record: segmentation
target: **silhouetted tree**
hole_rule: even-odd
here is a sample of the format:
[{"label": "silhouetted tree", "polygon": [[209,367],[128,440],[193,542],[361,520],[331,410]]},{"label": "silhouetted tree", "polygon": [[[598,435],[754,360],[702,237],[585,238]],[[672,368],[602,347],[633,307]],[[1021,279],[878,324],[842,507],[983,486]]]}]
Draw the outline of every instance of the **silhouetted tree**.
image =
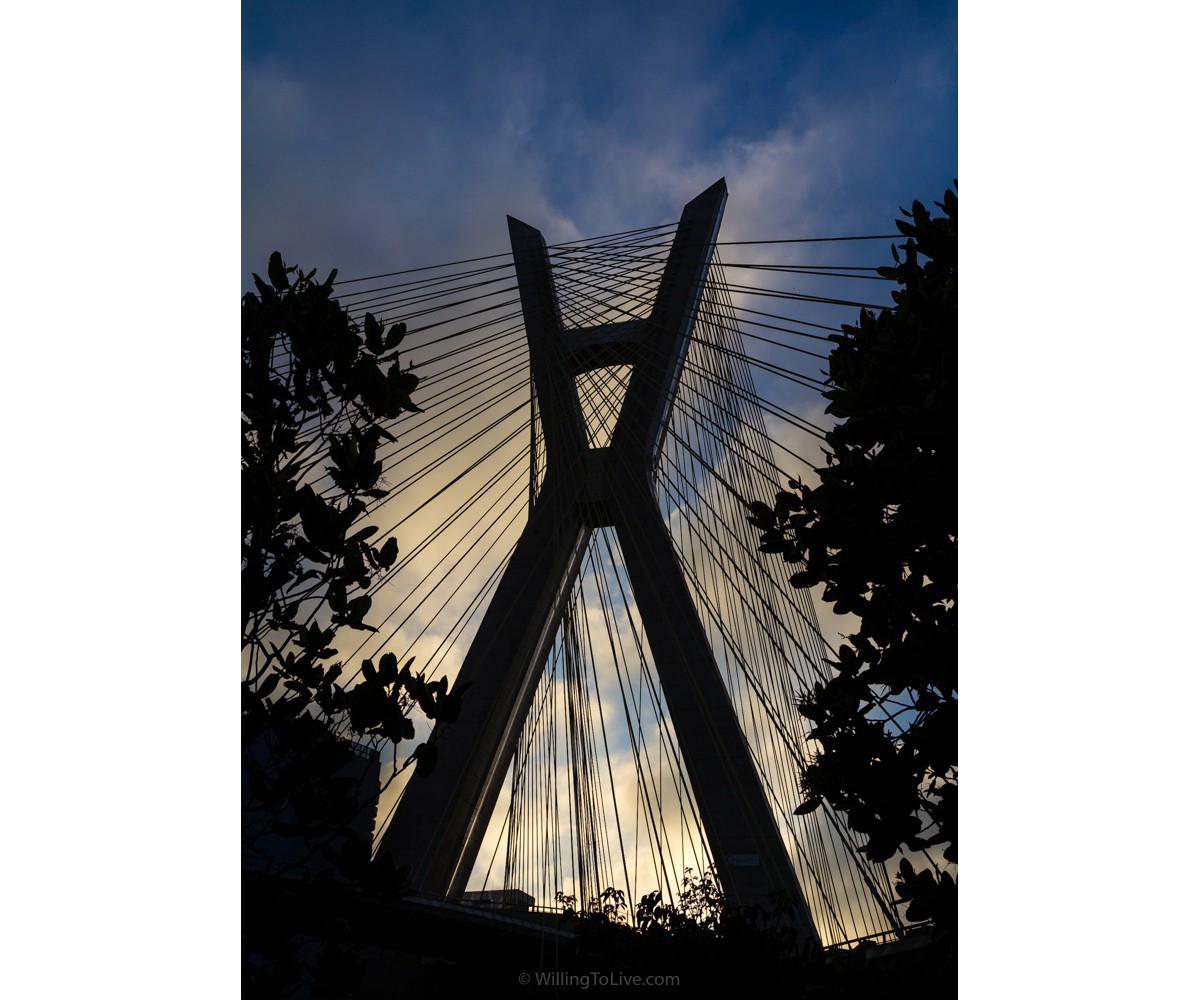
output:
[{"label": "silhouetted tree", "polygon": [[781,894],[770,906],[730,907],[712,869],[699,875],[687,869],[676,903],[667,903],[658,890],[643,896],[630,915],[623,892],[610,887],[579,909],[576,898],[559,893],[557,899],[576,934],[570,944],[556,955],[561,969],[578,974],[601,970],[642,976],[677,975],[681,986],[703,983],[707,991],[751,991],[754,995],[773,990],[816,1000],[903,1000],[953,995],[956,986],[940,954],[921,951],[886,954],[868,944],[828,952],[799,942],[794,919],[796,901]]},{"label": "silhouetted tree", "polygon": [[[790,580],[798,588],[824,583],[824,596],[836,613],[857,615],[859,626],[831,661],[832,677],[806,694],[799,709],[812,722],[817,751],[801,780],[807,799],[795,811],[808,812],[825,800],[867,838],[866,856],[881,863],[904,851],[915,855],[939,846],[946,862],[957,862],[957,454],[957,199],[949,189],[936,219],[917,201],[896,226],[907,239],[902,255],[892,248],[895,265],[877,271],[902,286],[892,294],[895,306],[876,315],[863,309],[857,326],[843,326],[828,359],[827,412],[839,421],[826,435],[827,463],[815,488],[793,480],[772,505],[754,502],[749,520],[763,531],[760,548],[801,566]],[[954,880],[941,868],[916,871],[906,856],[900,862],[897,890],[911,920],[933,917],[943,926],[952,925],[955,912]]]},{"label": "silhouetted tree", "polygon": [[698,875],[689,868],[685,872],[677,899],[671,904],[657,890],[643,896],[631,915],[623,891],[610,887],[581,908],[574,897],[558,893],[556,898],[575,931],[573,948],[560,958],[571,971],[605,969],[643,975],[683,974],[683,983],[702,981],[711,988],[737,985],[741,987],[790,986],[807,963],[819,960],[819,952],[800,947],[792,917],[795,901],[781,898],[776,906],[739,908],[729,906],[712,867]]},{"label": "silhouetted tree", "polygon": [[[376,527],[362,524],[370,502],[385,498],[379,442],[395,440],[385,425],[408,411],[420,411],[410,398],[419,381],[397,358],[404,324],[385,330],[369,312],[360,327],[332,296],[334,271],[321,283],[272,254],[268,267],[269,284],[255,274],[257,291],[242,300],[242,638],[243,858],[257,856],[269,874],[323,871],[320,893],[335,892],[328,880],[363,891],[395,893],[403,880],[388,858],[372,863],[369,839],[353,829],[357,813],[375,808],[379,775],[363,765],[360,741],[401,743],[415,736],[410,714],[416,705],[431,719],[456,716],[459,696],[448,696],[445,680],[430,684],[390,653],[361,663],[361,676],[349,684],[334,644],[341,629],[374,631],[366,622],[373,579],[395,564],[399,552],[395,539],[372,545]],[[347,986],[347,957],[336,940],[301,944],[265,912],[245,921],[246,988],[255,995],[286,995],[302,981]],[[258,882],[246,903],[270,911],[297,903],[294,881]],[[422,775],[434,764],[433,747],[421,744],[406,757]]]}]

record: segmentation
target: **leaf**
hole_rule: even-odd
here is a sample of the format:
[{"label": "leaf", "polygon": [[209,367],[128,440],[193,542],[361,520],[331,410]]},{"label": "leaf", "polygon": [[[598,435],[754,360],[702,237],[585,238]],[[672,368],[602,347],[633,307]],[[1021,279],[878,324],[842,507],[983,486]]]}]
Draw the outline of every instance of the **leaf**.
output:
[{"label": "leaf", "polygon": [[423,778],[428,777],[435,767],[437,759],[437,748],[431,744],[421,743],[414,751],[410,759],[416,763],[416,774]]},{"label": "leaf", "polygon": [[286,271],[280,252],[276,251],[271,254],[268,265],[268,276],[277,291],[283,292],[287,290],[289,285]]},{"label": "leaf", "polygon": [[763,526],[765,531],[775,525],[775,513],[774,508],[763,502],[755,500],[750,503],[751,515],[749,519],[753,524]]},{"label": "leaf", "polygon": [[264,301],[270,300],[277,301],[277,297],[274,292],[261,278],[258,274],[253,274],[252,276],[258,290]]},{"label": "leaf", "polygon": [[393,537],[387,540],[381,548],[377,550],[377,557],[381,566],[386,569],[391,567],[394,563],[398,554],[398,541]]},{"label": "leaf", "polygon": [[437,717],[440,722],[451,723],[456,721],[460,713],[463,694],[471,687],[471,683],[467,682],[462,684],[458,684],[453,691],[448,693],[438,701]]},{"label": "leaf", "polygon": [[403,715],[397,715],[387,721],[385,728],[385,735],[396,744],[415,738],[415,727],[411,720]]},{"label": "leaf", "polygon": [[822,799],[818,797],[809,800],[803,803],[794,810],[793,815],[798,816],[805,815],[814,811],[820,806]]},{"label": "leaf", "polygon": [[364,319],[364,328],[367,348],[373,354],[378,355],[384,352],[381,326],[372,313],[366,312]]},{"label": "leaf", "polygon": [[301,524],[307,539],[322,552],[331,552],[334,546],[335,525],[333,512],[329,508],[316,494],[310,486],[306,486],[298,492],[296,498],[299,504]]}]

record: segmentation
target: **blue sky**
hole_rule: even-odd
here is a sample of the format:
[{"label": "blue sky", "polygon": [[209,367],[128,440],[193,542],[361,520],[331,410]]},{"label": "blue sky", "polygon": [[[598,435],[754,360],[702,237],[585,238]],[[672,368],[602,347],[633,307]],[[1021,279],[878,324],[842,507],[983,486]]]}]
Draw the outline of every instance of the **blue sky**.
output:
[{"label": "blue sky", "polygon": [[724,174],[731,188],[722,237],[761,239],[890,231],[897,205],[938,198],[957,172],[957,19],[953,3],[849,3],[836,8],[817,3],[390,3],[386,4],[246,3],[242,9],[242,283],[277,248],[290,261],[351,277],[506,249],[506,213],[544,229],[549,240],[594,235],[675,219],[683,202]]}]

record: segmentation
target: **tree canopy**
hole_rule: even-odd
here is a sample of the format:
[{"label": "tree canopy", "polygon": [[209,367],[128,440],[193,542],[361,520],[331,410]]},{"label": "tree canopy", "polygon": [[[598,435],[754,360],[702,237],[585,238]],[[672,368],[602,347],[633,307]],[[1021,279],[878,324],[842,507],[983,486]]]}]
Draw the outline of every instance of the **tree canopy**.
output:
[{"label": "tree canopy", "polygon": [[[446,680],[430,683],[389,652],[350,671],[335,646],[342,631],[375,631],[365,620],[373,602],[368,589],[399,559],[396,539],[376,542],[377,527],[364,523],[372,505],[386,498],[379,445],[395,439],[389,429],[402,414],[419,410],[411,398],[419,379],[399,362],[397,351],[406,331],[402,323],[386,329],[368,312],[360,326],[332,296],[335,271],[322,283],[274,254],[268,264],[269,283],[254,275],[257,290],[242,299],[242,682],[243,860],[255,873],[323,876],[322,899],[331,899],[329,878],[360,891],[395,895],[404,881],[388,859],[370,860],[370,823],[357,822],[366,810],[372,817],[379,790],[379,747],[415,739],[412,711],[447,720],[458,712],[458,694],[448,694]],[[300,962],[299,954],[323,939],[320,925],[301,934],[278,914],[298,902],[299,882],[258,881],[245,900],[243,955],[247,990],[256,995],[286,995],[301,982],[317,982],[321,968],[341,990],[349,965],[335,933],[324,939],[316,962]],[[406,755],[396,749],[392,779],[408,764],[424,775],[436,761],[433,746],[422,743]]]},{"label": "tree canopy", "polygon": [[[801,779],[807,797],[796,812],[815,810],[823,800],[846,815],[849,826],[866,836],[865,854],[875,862],[941,847],[944,862],[957,863],[957,197],[947,189],[937,218],[918,201],[896,224],[906,243],[878,273],[901,285],[892,295],[894,306],[877,314],[862,310],[858,323],[831,337],[825,411],[839,422],[825,435],[827,463],[814,487],[792,479],[772,504],[753,502],[750,519],[762,532],[760,548],[800,567],[790,579],[796,588],[824,584],[823,596],[836,613],[857,616],[858,626],[830,661],[831,677],[803,696],[799,710],[812,722],[816,753]],[[912,920],[952,916],[954,882],[939,866],[917,873],[907,856],[900,861],[897,890]]]}]

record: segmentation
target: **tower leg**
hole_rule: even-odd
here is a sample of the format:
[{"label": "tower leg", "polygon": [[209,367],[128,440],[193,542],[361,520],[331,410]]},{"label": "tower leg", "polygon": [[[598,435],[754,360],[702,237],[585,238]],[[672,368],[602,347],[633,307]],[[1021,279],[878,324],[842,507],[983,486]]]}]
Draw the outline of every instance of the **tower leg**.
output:
[{"label": "tower leg", "polygon": [[590,536],[590,529],[562,514],[577,505],[550,484],[546,486],[492,598],[455,683],[456,691],[467,685],[458,721],[436,729],[437,762],[429,778],[411,777],[379,849],[393,856],[398,864],[408,863],[414,889],[440,895],[459,895],[464,890],[496,802],[556,630]]},{"label": "tower leg", "polygon": [[[734,906],[770,905],[772,893],[785,892],[802,902],[803,896],[790,859],[781,838],[775,812],[768,803],[746,741],[681,570],[671,538],[652,495],[630,483],[623,489],[615,485],[612,491],[616,529],[632,587],[702,822],[726,896]],[[818,940],[806,907],[801,902],[798,922],[801,934]]]},{"label": "tower leg", "polygon": [[509,229],[534,379],[547,449],[547,472],[543,487],[455,681],[456,690],[468,685],[459,719],[451,726],[438,725],[434,733],[439,757],[430,777],[410,779],[379,848],[409,866],[414,887],[430,893],[455,896],[463,892],[491,816],[565,604],[577,575],[591,533],[579,516],[586,450],[585,432],[565,358],[561,319],[544,241],[539,231],[510,217]]}]

